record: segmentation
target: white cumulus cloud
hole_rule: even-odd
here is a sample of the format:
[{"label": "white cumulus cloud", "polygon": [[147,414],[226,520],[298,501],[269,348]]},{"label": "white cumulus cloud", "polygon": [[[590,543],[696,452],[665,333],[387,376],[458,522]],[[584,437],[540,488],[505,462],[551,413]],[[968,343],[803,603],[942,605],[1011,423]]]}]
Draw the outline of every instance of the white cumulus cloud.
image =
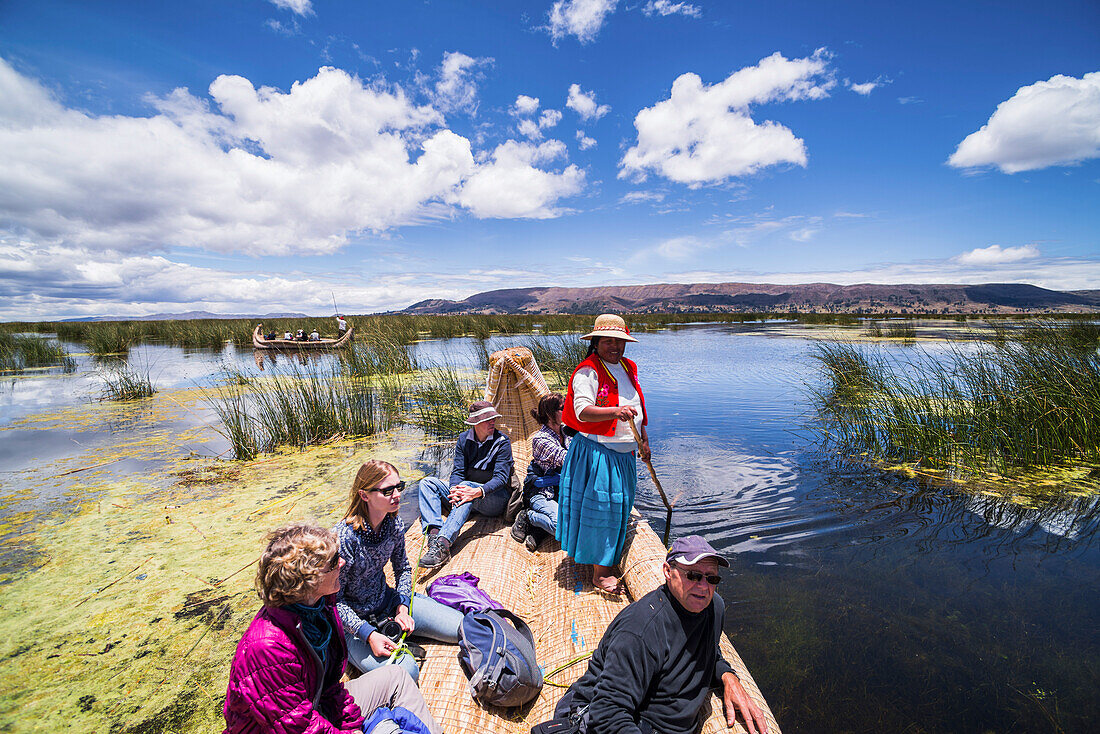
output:
[{"label": "white cumulus cloud", "polygon": [[[97,116],[64,107],[36,82],[21,75],[0,58],[0,220],[0,235],[15,235],[33,242],[125,252],[160,251],[178,247],[256,255],[333,252],[361,232],[379,232],[434,216],[449,216],[468,199],[476,216],[554,216],[557,197],[578,192],[584,176],[571,167],[558,172],[533,167],[549,160],[545,155],[477,162],[470,141],[446,128],[442,114],[431,106],[414,104],[399,87],[368,86],[343,70],[327,67],[286,91],[256,86],[241,76],[219,76],[210,86],[208,100],[181,88],[162,98],[149,98],[153,113],[149,117]],[[466,186],[478,191],[486,180],[498,180],[504,170],[511,173],[510,205],[487,207],[475,196],[460,196]]]},{"label": "white cumulus cloud", "polygon": [[298,15],[305,16],[314,14],[311,0],[268,0],[277,7],[289,10]]},{"label": "white cumulus cloud", "polygon": [[513,113],[519,115],[526,115],[531,114],[538,109],[540,102],[539,98],[520,94],[517,98],[513,106]]},{"label": "white cumulus cloud", "polygon": [[562,120],[562,114],[559,110],[549,109],[543,111],[539,118],[538,125],[540,129],[545,129],[554,127]]},{"label": "white cumulus cloud", "polygon": [[588,43],[593,41],[610,13],[614,11],[618,0],[559,0],[553,4],[549,14],[549,30],[554,43],[567,35],[575,35],[581,43]]},{"label": "white cumulus cloud", "polygon": [[1057,165],[1069,165],[1100,156],[1100,72],[1091,72],[1079,79],[1061,74],[1019,89],[1014,96],[999,105],[986,124],[963,140],[947,162],[952,166],[962,168],[993,166],[1006,173],[1034,170]]},{"label": "white cumulus cloud", "polygon": [[572,109],[584,120],[597,120],[607,114],[610,110],[610,105],[597,105],[595,91],[584,92],[578,84],[574,83],[569,87],[566,107]]},{"label": "white cumulus cloud", "polygon": [[636,117],[637,143],[626,152],[620,164],[620,178],[643,180],[650,171],[677,182],[696,186],[751,174],[765,167],[784,163],[805,166],[807,159],[804,142],[781,124],[771,121],[757,123],[750,117],[751,105],[770,102],[823,99],[836,84],[830,73],[827,52],[821,49],[810,57],[789,60],[777,52],[755,65],[738,70],[721,82],[707,86],[695,73],[685,73],[676,79],[669,98],[639,112]]},{"label": "white cumulus cloud", "polygon": [[478,67],[493,64],[493,58],[482,58],[476,59],[460,52],[445,52],[440,68],[440,77],[435,86],[434,103],[440,109],[446,111],[456,110],[473,113],[477,107],[477,80],[475,74]]},{"label": "white cumulus cloud", "polygon": [[551,140],[538,145],[513,141],[507,141],[496,148],[489,161],[479,166],[477,171],[463,185],[457,201],[479,218],[551,218],[562,213],[550,204],[558,199],[579,193],[584,183],[584,172],[572,164],[557,173],[540,169],[537,165],[551,162],[566,155],[565,145],[559,141]]},{"label": "white cumulus cloud", "polygon": [[589,137],[582,131],[578,130],[576,133],[576,138],[581,150],[587,150],[596,146],[598,142],[593,138]]},{"label": "white cumulus cloud", "polygon": [[1002,247],[998,245],[993,245],[983,248],[977,248],[957,256],[954,260],[962,265],[977,265],[982,266],[1023,261],[1040,257],[1040,250],[1035,246],[1030,244],[1016,247]]},{"label": "white cumulus cloud", "polygon": [[697,18],[701,17],[702,12],[700,7],[686,2],[673,2],[670,0],[648,0],[642,10],[646,17],[656,15],[665,16],[679,14],[691,17]]},{"label": "white cumulus cloud", "polygon": [[524,136],[532,140],[536,140],[541,139],[542,134],[538,124],[530,119],[523,119],[518,123],[517,128],[518,132]]}]

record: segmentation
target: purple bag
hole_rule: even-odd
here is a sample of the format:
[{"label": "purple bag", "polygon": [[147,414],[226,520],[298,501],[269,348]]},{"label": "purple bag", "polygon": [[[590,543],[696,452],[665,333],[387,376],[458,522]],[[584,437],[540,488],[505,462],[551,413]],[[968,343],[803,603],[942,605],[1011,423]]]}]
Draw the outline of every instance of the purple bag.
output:
[{"label": "purple bag", "polygon": [[479,577],[467,572],[459,574],[452,574],[441,577],[432,582],[428,588],[428,596],[440,603],[459,610],[464,614],[502,608],[501,604],[490,597],[483,591],[478,588]]}]

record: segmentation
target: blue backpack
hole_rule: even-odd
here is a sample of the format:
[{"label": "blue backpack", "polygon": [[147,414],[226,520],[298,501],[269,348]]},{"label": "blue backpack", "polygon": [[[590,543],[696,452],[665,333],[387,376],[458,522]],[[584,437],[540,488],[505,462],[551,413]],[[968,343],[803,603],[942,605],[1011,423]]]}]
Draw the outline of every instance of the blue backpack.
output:
[{"label": "blue backpack", "polygon": [[471,695],[481,704],[506,707],[522,705],[537,697],[542,690],[543,676],[536,659],[533,635],[528,625],[512,612],[502,609],[466,614],[460,626],[459,661],[468,678]]}]

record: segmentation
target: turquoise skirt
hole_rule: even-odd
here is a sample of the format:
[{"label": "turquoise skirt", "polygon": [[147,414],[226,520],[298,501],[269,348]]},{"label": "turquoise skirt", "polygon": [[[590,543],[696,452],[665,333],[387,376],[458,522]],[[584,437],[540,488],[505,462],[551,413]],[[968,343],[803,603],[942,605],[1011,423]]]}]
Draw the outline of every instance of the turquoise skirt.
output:
[{"label": "turquoise skirt", "polygon": [[635,495],[637,482],[635,453],[619,453],[579,433],[571,441],[562,468],[559,489],[557,529],[555,535],[565,552],[577,563],[611,566],[618,562],[624,545],[628,521]]}]

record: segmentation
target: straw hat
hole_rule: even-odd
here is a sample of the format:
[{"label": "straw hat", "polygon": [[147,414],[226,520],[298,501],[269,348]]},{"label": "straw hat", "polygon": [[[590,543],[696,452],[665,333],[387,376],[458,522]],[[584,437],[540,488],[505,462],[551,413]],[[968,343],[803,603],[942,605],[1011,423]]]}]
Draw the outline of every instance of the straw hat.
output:
[{"label": "straw hat", "polygon": [[589,333],[580,337],[580,339],[588,340],[594,337],[605,337],[618,338],[630,342],[637,342],[638,340],[632,337],[625,322],[620,316],[613,314],[602,314],[596,318],[593,330]]}]

